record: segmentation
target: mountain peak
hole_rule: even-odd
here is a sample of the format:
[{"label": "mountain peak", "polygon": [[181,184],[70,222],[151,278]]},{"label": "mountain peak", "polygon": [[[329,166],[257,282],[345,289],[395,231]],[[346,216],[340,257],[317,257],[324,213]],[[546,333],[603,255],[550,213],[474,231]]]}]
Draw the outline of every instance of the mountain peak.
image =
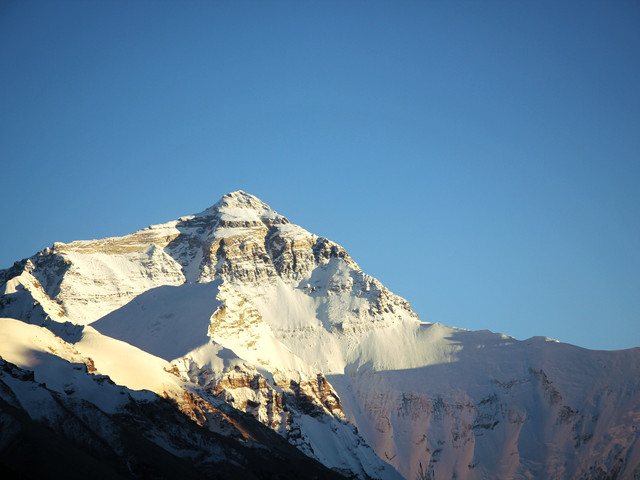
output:
[{"label": "mountain peak", "polygon": [[278,215],[268,205],[255,196],[240,190],[225,194],[218,202],[197,215],[197,216],[230,215],[234,217],[249,215],[262,217],[266,215],[271,216]]},{"label": "mountain peak", "polygon": [[235,191],[226,194],[214,205],[243,208],[269,208],[269,206],[256,197],[242,190]]}]

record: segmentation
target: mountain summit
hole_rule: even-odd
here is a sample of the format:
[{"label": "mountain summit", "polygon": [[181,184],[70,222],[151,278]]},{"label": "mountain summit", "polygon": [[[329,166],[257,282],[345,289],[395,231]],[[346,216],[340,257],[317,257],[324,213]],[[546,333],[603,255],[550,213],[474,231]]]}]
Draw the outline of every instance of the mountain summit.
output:
[{"label": "mountain summit", "polygon": [[[244,214],[250,217],[260,217],[266,213],[272,212],[275,214],[269,206],[256,197],[241,190],[225,194],[217,203],[195,216],[217,216],[223,213],[231,217],[236,216],[242,218]],[[254,215],[250,212],[254,212]]]},{"label": "mountain summit", "polygon": [[[140,436],[178,469],[182,458],[194,463],[193,478],[256,458],[264,463],[262,472],[274,472],[259,451],[290,460],[284,476],[329,475],[369,478],[640,478],[640,434],[635,427],[640,419],[640,349],[611,352],[590,351],[538,337],[524,341],[486,331],[472,332],[420,321],[407,302],[365,273],[340,245],[297,226],[252,195],[239,191],[228,194],[205,211],[119,237],[54,245],[0,273],[1,355],[6,365],[0,381],[12,418],[52,426],[53,434],[70,442],[73,437],[62,426],[69,416],[85,419],[89,407],[97,419],[85,434],[98,438],[118,455],[139,456],[137,470],[128,473],[121,463],[85,447],[84,454],[124,475],[141,476],[146,457],[131,450],[123,435],[111,435],[125,424],[141,424]],[[140,413],[152,409],[165,411],[167,431]],[[39,407],[36,398],[53,398],[50,407]],[[55,409],[63,401],[66,414]]]}]

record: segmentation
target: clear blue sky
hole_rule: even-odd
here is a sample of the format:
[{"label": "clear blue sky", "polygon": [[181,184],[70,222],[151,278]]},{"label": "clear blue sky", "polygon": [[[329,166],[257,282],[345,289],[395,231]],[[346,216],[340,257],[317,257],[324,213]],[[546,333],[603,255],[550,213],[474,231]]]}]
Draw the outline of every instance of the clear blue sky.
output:
[{"label": "clear blue sky", "polygon": [[541,334],[585,347],[607,349],[640,346],[640,3],[636,1],[440,1],[426,2],[358,1],[248,2],[212,1],[5,1],[0,2],[0,269],[55,242],[119,235],[205,209],[226,193],[240,188],[257,196],[299,225],[342,244],[363,269],[410,302],[422,319],[470,329],[491,329],[522,339]]}]

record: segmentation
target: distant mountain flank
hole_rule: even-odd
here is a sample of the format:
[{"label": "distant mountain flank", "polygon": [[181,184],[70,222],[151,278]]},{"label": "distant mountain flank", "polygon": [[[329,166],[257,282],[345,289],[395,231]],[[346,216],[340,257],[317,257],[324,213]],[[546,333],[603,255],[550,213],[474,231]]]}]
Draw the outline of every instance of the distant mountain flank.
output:
[{"label": "distant mountain flank", "polygon": [[[58,243],[0,272],[0,467],[13,476],[38,477],[46,471],[79,477],[98,468],[106,478],[211,478],[510,479],[519,478],[640,479],[640,348],[612,352],[588,350],[539,337],[523,341],[487,331],[473,332],[421,321],[407,302],[365,273],[340,245],[297,226],[252,195],[237,190],[203,211],[121,237]],[[42,451],[41,467],[31,462],[32,451]],[[52,451],[40,447],[54,443]]]}]

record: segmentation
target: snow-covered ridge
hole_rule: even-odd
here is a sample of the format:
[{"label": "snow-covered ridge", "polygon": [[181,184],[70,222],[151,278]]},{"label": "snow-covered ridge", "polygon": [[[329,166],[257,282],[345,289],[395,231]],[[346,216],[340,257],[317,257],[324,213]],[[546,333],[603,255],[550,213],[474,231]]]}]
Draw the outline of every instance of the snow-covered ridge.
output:
[{"label": "snow-covered ridge", "polygon": [[[397,471],[412,480],[421,472],[431,478],[640,478],[640,445],[637,425],[640,421],[640,348],[619,352],[593,352],[540,337],[523,341],[486,331],[472,332],[420,321],[408,304],[362,270],[343,248],[292,223],[256,197],[241,191],[230,193],[207,210],[121,237],[58,244],[0,273],[0,314],[33,324],[30,328],[54,332],[95,363],[96,372],[131,390],[146,389],[175,400],[188,412],[199,402],[223,404],[249,414],[304,452],[336,471],[361,478],[397,478]],[[20,349],[35,350],[35,337],[27,336]],[[14,350],[0,342],[0,355]],[[208,425],[194,409],[189,416]]]},{"label": "snow-covered ridge", "polygon": [[[0,318],[0,335],[3,358],[0,358],[0,449],[3,472],[13,478],[18,473],[40,478],[90,477],[95,478],[177,478],[194,479],[208,478],[214,471],[216,478],[298,478],[303,474],[335,479],[345,478],[303,454],[275,433],[220,401],[210,402],[180,386],[182,382],[173,374],[153,364],[161,361],[131,346],[103,336],[86,326],[69,343],[44,328],[26,324],[18,320]],[[132,381],[153,389],[160,388],[161,395],[122,386],[130,381],[127,377],[135,377]],[[110,376],[100,374],[97,369],[110,371]],[[159,379],[165,386],[152,384]],[[93,359],[87,353],[98,354]],[[114,367],[111,362],[121,363]]]}]

